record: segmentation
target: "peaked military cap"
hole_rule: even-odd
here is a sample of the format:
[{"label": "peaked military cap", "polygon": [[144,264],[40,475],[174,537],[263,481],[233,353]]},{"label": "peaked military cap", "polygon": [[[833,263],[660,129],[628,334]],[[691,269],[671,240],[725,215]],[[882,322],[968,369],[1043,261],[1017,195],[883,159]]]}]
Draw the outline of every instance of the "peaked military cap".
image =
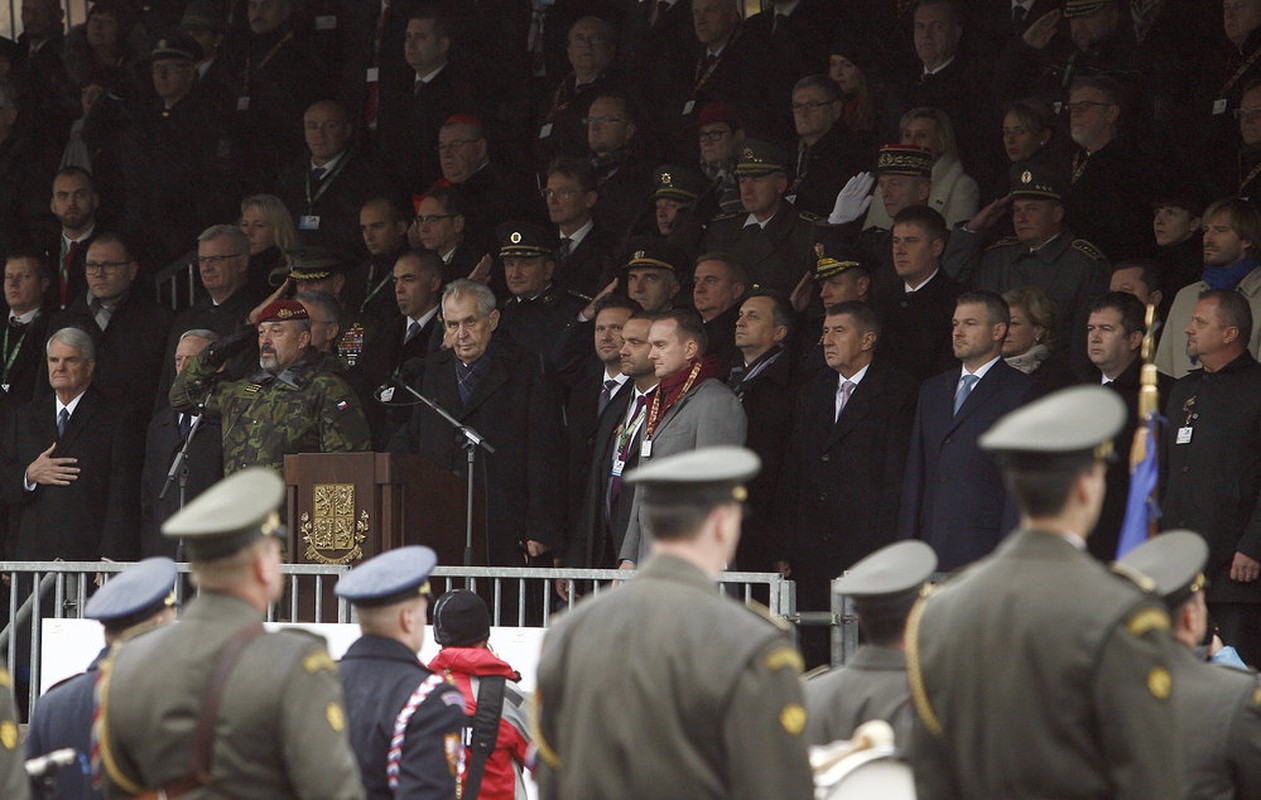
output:
[{"label": "peaked military cap", "polygon": [[278,509],[285,496],[285,482],[273,471],[264,467],[251,467],[235,473],[213,485],[170,518],[162,527],[163,535],[172,538],[183,538],[193,561],[207,561],[231,555],[264,536],[279,535],[281,527]]},{"label": "peaked military cap", "polygon": [[153,557],[141,561],[121,572],[104,584],[87,602],[83,616],[113,626],[133,620],[139,622],[175,604],[175,582],[178,574],[175,562],[167,557]]},{"label": "peaked military cap", "polygon": [[223,5],[217,0],[192,0],[185,8],[180,24],[180,29],[185,31],[204,30],[221,33],[226,30],[226,16],[223,11]]},{"label": "peaked military cap", "polygon": [[560,243],[557,235],[535,224],[519,221],[510,221],[496,226],[495,235],[499,245],[499,257],[531,257],[550,256]]},{"label": "peaked military cap", "polygon": [[701,506],[743,501],[748,497],[744,483],[760,472],[761,460],[754,452],[742,447],[716,445],[662,458],[628,472],[625,477],[625,482],[639,485],[643,494],[643,502],[650,507],[654,506],[691,505]]},{"label": "peaked military cap", "polygon": [[1114,0],[1066,0],[1063,9],[1063,16],[1066,18],[1088,16],[1097,12]]},{"label": "peaked military cap", "polygon": [[708,181],[700,174],[690,169],[676,165],[664,165],[655,169],[653,178],[655,186],[654,199],[663,198],[677,200],[687,203],[693,203],[708,187]]},{"label": "peaked military cap", "polygon": [[1169,608],[1176,608],[1196,593],[1205,589],[1207,582],[1203,571],[1209,556],[1209,548],[1204,538],[1198,534],[1187,530],[1174,530],[1159,535],[1141,544],[1119,559],[1119,563],[1132,568],[1151,579],[1155,584],[1155,592],[1163,598]]},{"label": "peaked military cap", "polygon": [[1050,199],[1061,203],[1067,188],[1062,178],[1056,171],[1040,165],[1026,164],[1013,166],[1010,173],[1011,198]]},{"label": "peaked military cap", "polygon": [[461,647],[477,644],[489,638],[491,620],[486,604],[479,595],[467,589],[451,589],[438,598],[433,608],[434,640],[443,647]]},{"label": "peaked military cap", "polygon": [[389,550],[363,562],[341,577],[335,587],[335,594],[359,606],[372,607],[389,605],[418,597],[429,592],[428,578],[437,563],[436,553],[428,547],[413,545]]},{"label": "peaked military cap", "polygon": [[1055,392],[1004,416],[979,438],[979,445],[987,451],[1050,455],[1084,453],[1092,453],[1097,457],[1105,457],[1111,454],[1112,439],[1126,421],[1126,406],[1116,393],[1100,385],[1072,387]]},{"label": "peaked military cap", "polygon": [[345,273],[349,267],[349,260],[345,254],[334,249],[316,246],[302,245],[288,248],[285,252],[290,264],[289,277],[296,281],[308,281],[321,280],[332,275]]},{"label": "peaked military cap", "polygon": [[929,178],[936,158],[930,150],[915,145],[887,144],[881,147],[877,158],[876,173],[883,175],[902,175]]},{"label": "peaked military cap", "polygon": [[870,269],[857,250],[842,237],[841,226],[816,225],[816,241],[812,248],[815,260],[812,277],[816,281],[822,281],[851,269],[857,268],[865,270]]},{"label": "peaked military cap", "polygon": [[864,557],[833,583],[833,592],[859,598],[872,598],[901,595],[910,592],[917,593],[936,568],[938,561],[933,548],[922,540],[905,540],[886,546]]},{"label": "peaked military cap", "polygon": [[628,249],[624,269],[647,268],[667,269],[675,273],[685,262],[684,256],[660,237],[640,236],[632,239],[628,244]]},{"label": "peaked military cap", "polygon": [[741,177],[753,177],[766,175],[778,172],[788,173],[789,156],[781,149],[772,143],[754,139],[747,139],[737,154],[735,174]]},{"label": "peaked military cap", "polygon": [[282,321],[305,320],[310,318],[305,306],[297,300],[275,300],[263,309],[258,318],[258,323]]},{"label": "peaked military cap", "polygon": [[170,34],[159,39],[150,53],[150,57],[152,61],[176,59],[197,62],[203,57],[203,51],[200,45],[188,34],[181,31]]}]

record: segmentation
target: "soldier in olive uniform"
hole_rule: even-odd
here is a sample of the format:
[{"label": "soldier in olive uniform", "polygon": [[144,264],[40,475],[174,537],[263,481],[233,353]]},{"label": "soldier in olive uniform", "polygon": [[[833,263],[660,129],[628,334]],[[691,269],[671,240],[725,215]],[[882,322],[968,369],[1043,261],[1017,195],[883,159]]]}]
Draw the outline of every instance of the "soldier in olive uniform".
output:
[{"label": "soldier in olive uniform", "polygon": [[340,376],[321,369],[327,362],[311,346],[310,320],[306,309],[297,301],[277,300],[262,311],[258,321],[259,371],[247,379],[215,384],[217,370],[247,341],[241,334],[216,343],[195,357],[176,378],[170,393],[171,405],[179,411],[192,412],[204,402],[206,409],[222,416],[224,471],[226,475],[257,464],[282,471],[284,456],[289,453],[358,451],[370,448],[370,429],[354,392]]},{"label": "soldier in olive uniform", "polygon": [[738,155],[735,169],[745,212],[717,216],[707,230],[704,250],[738,253],[749,266],[751,276],[759,286],[790,293],[800,277],[801,266],[808,263],[813,242],[815,215],[799,211],[782,196],[789,186],[787,154],[773,144],[749,139]]},{"label": "soldier in olive uniform", "polygon": [[526,222],[514,221],[499,225],[496,229],[499,255],[510,295],[501,305],[501,326],[521,346],[545,359],[554,367],[561,361],[556,350],[562,332],[587,304],[590,299],[555,284],[552,279],[556,264],[552,254],[555,249],[556,237],[538,226]]},{"label": "soldier in olive uniform", "polygon": [[874,719],[886,720],[894,727],[896,744],[904,749],[909,740],[913,717],[907,672],[904,636],[906,617],[938,562],[932,547],[918,539],[891,544],[862,559],[831,585],[834,593],[854,597],[854,607],[867,640],[847,664],[806,681],[805,690],[808,721],[805,737],[808,743],[820,745],[850,738],[857,726]]},{"label": "soldier in olive uniform", "polygon": [[1097,385],[1063,390],[1005,416],[980,438],[980,446],[994,453],[1021,511],[1021,525],[989,556],[977,562],[918,602],[907,621],[906,640],[909,676],[917,717],[911,744],[919,798],[1100,798],[1156,800],[1182,798],[1183,761],[1173,696],[1179,689],[1171,672],[1173,653],[1166,610],[1126,576],[1111,574],[1087,552],[1085,539],[1095,526],[1105,490],[1105,466],[1114,436],[1124,423],[1127,411],[1116,393]]},{"label": "soldier in olive uniform", "polygon": [[1208,611],[1203,592],[1208,582],[1203,571],[1210,555],[1205,538],[1191,531],[1170,531],[1143,543],[1119,560],[1152,579],[1171,616],[1173,639],[1179,644],[1173,670],[1175,685],[1174,704],[1179,713],[1187,772],[1187,799],[1191,800],[1215,800],[1261,797],[1261,684],[1254,673],[1206,662],[1203,647],[1208,627]]},{"label": "soldier in olive uniform", "polygon": [[298,630],[265,633],[262,622],[269,605],[281,597],[286,582],[281,572],[279,505],[284,498],[284,482],[272,471],[255,467],[229,477],[207,490],[164,524],[162,534],[185,539],[201,594],[190,603],[180,622],[129,640],[100,665],[93,742],[98,747],[106,797],[134,796],[268,798],[364,798],[355,758],[347,740],[339,676],[322,637]]},{"label": "soldier in olive uniform", "polygon": [[626,481],[642,485],[644,511],[654,532],[653,555],[634,580],[615,591],[580,603],[549,630],[538,668],[536,730],[541,798],[633,797],[674,798],[805,798],[813,795],[803,732],[806,721],[799,679],[802,659],[783,630],[719,592],[714,581],[736,554],[745,489],[742,484],[756,474],[761,464],[751,451],[734,447],[711,447],[669,457],[626,474]]},{"label": "soldier in olive uniform", "polygon": [[[409,546],[392,550],[365,561],[339,580],[334,590],[354,605],[363,635],[350,646],[341,662],[341,680],[345,697],[349,731],[368,797],[390,800],[394,797],[457,798],[457,774],[464,759],[463,731],[466,723],[465,701],[458,688],[424,666],[416,656],[424,643],[429,575],[438,562],[434,551],[427,547]],[[392,740],[401,729],[404,738],[397,744]]]},{"label": "soldier in olive uniform", "polygon": [[18,712],[13,693],[11,676],[4,667],[0,667],[0,796],[10,800],[25,800],[29,795],[29,786],[24,767],[23,751],[18,747],[19,741]]}]

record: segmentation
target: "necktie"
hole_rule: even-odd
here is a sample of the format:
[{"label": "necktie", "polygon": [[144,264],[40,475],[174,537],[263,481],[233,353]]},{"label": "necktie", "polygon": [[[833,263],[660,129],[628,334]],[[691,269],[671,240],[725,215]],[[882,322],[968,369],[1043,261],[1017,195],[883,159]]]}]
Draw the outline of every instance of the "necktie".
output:
[{"label": "necktie", "polygon": [[955,395],[953,411],[956,416],[977,382],[979,381],[979,377],[975,375],[964,374]]},{"label": "necktie", "polygon": [[669,11],[671,6],[667,0],[659,0],[656,6],[656,17],[653,25],[660,25]]},{"label": "necktie", "polygon": [[555,253],[555,258],[558,264],[563,266],[566,263],[572,252],[573,242],[569,237],[563,237]]},{"label": "necktie", "polygon": [[180,413],[179,425],[180,439],[183,442],[188,440],[192,425],[192,416],[189,414]]},{"label": "necktie", "polygon": [[406,345],[421,332],[421,327],[419,323],[414,320],[410,322],[405,334],[404,345]]},{"label": "necktie", "polygon": [[313,183],[319,183],[328,171],[325,167],[315,167],[311,169],[310,175]]},{"label": "necktie", "polygon": [[70,414],[66,408],[62,408],[58,414],[57,423],[58,438],[63,437]]},{"label": "necktie", "polygon": [[836,398],[836,408],[835,421],[839,421],[840,416],[848,402],[856,385],[853,381],[845,380],[838,388]]},{"label": "necktie", "polygon": [[76,257],[79,246],[79,242],[73,241],[68,245],[66,256],[62,264],[61,268],[59,292],[59,301],[61,309],[66,306],[70,269]]},{"label": "necktie", "polygon": [[603,382],[603,386],[598,399],[598,405],[597,414],[601,416],[611,400],[612,395],[619,383],[613,379],[608,379]]},{"label": "necktie", "polygon": [[1014,25],[1019,26],[1025,21],[1028,11],[1023,5],[1014,5],[1012,8],[1012,21]]},{"label": "necktie", "polygon": [[475,365],[471,365],[467,366],[457,361],[457,378],[459,395],[462,403],[467,403],[475,388],[477,381],[477,377],[474,371]]},{"label": "necktie", "polygon": [[9,319],[9,325],[12,330],[19,333],[27,327],[27,323],[22,322],[16,317],[11,316]]},{"label": "necktie", "polygon": [[774,16],[772,34],[782,32],[786,23],[788,15],[780,13],[776,13]]}]

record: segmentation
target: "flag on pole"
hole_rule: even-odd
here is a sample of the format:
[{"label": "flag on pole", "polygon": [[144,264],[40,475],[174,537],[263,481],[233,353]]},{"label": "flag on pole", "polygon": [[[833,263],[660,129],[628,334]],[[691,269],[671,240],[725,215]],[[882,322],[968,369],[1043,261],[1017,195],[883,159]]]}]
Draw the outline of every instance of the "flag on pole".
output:
[{"label": "flag on pole", "polygon": [[1125,512],[1117,547],[1116,556],[1118,560],[1148,539],[1152,524],[1159,519],[1160,511],[1155,495],[1159,473],[1159,465],[1156,433],[1163,419],[1155,412],[1149,412],[1135,434],[1130,460],[1131,468],[1131,477]]}]

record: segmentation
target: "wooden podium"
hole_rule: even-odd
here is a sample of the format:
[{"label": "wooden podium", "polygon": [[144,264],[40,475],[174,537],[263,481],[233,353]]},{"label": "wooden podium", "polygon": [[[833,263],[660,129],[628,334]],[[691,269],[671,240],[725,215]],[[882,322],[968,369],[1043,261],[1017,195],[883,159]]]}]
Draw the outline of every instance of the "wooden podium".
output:
[{"label": "wooden podium", "polygon": [[[363,452],[347,453],[301,454],[285,456],[289,559],[292,563],[353,565],[362,560],[400,546],[417,544],[432,547],[444,567],[464,564],[466,484],[464,480],[421,455]],[[485,565],[485,507],[479,492],[474,495],[474,565]]]}]

